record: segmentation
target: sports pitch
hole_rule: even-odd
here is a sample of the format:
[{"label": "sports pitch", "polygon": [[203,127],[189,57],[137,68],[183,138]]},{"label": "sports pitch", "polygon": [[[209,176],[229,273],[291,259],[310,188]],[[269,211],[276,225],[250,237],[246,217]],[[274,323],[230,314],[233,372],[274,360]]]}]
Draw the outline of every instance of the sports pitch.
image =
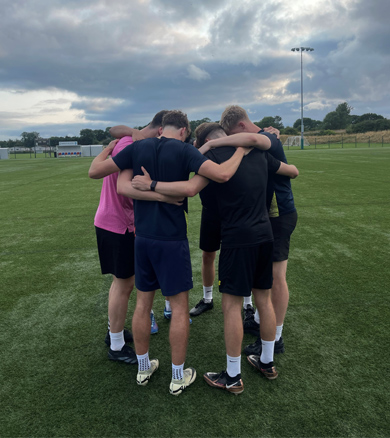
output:
[{"label": "sports pitch", "polygon": [[[163,319],[163,299],[157,291],[154,308],[160,332],[151,337],[150,355],[160,359],[160,369],[146,387],[136,386],[136,367],[108,361],[104,340],[107,318],[107,295],[111,279],[100,274],[93,223],[102,182],[87,179],[90,158],[0,160],[1,219],[0,242],[1,400],[0,435],[6,437],[103,437],[126,436],[165,437],[389,437],[389,351],[386,340],[389,324],[389,283],[390,205],[389,186],[390,148],[286,151],[288,161],[300,169],[300,177],[292,182],[298,213],[298,226],[292,237],[288,276],[291,297],[283,334],[287,351],[274,359],[280,378],[268,382],[242,358],[242,374],[245,390],[238,396],[209,387],[202,379],[203,372],[222,370],[226,365],[220,295],[216,289],[213,310],[193,319],[186,365],[195,367],[198,373],[197,381],[177,398],[169,395],[170,363],[168,336],[169,322]],[[201,255],[198,244],[201,205],[198,196],[190,200],[189,232],[195,287],[190,293],[191,308],[202,296]],[[133,291],[128,317],[129,327],[136,297]],[[245,335],[244,345],[254,341],[253,336]]]}]

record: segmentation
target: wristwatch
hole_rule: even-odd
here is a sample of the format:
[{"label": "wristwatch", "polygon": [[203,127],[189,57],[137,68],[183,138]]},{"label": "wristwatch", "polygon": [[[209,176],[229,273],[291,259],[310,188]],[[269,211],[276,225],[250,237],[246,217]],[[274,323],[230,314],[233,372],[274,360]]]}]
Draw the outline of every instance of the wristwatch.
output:
[{"label": "wristwatch", "polygon": [[155,186],[156,188],[157,181],[152,181],[150,186],[150,190],[153,191],[155,191]]}]

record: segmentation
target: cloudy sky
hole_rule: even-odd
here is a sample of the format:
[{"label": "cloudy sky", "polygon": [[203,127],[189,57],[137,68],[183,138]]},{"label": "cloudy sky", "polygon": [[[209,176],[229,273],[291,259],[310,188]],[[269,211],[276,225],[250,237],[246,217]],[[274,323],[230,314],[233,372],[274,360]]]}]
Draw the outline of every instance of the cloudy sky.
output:
[{"label": "cloudy sky", "polygon": [[374,112],[390,118],[390,49],[390,0],[109,0],[0,0],[0,140],[19,137],[23,131],[37,131],[44,137],[55,135],[78,135],[83,128],[102,129],[117,124],[144,125],[161,109],[182,109],[192,121],[206,117],[216,121],[228,104],[238,104],[247,109],[253,121],[258,121],[264,116],[280,115],[285,126],[293,124],[300,115],[300,54],[290,51],[292,47],[313,47],[315,51],[303,54],[304,90],[304,116],[321,120],[341,102],[346,101],[354,108],[352,115]]}]

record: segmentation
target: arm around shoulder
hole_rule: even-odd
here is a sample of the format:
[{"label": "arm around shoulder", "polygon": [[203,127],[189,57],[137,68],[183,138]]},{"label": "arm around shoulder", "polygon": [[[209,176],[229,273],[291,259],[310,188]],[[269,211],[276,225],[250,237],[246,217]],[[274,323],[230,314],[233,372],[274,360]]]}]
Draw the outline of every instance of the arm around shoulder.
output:
[{"label": "arm around shoulder", "polygon": [[206,143],[208,148],[208,149],[216,147],[224,146],[245,147],[255,147],[262,150],[268,150],[271,146],[271,141],[268,137],[264,135],[260,135],[256,133],[248,133],[239,133],[228,136],[210,140]]},{"label": "arm around shoulder", "polygon": [[126,136],[130,136],[133,137],[133,141],[136,141],[145,138],[139,130],[134,128],[131,128],[125,125],[119,125],[112,127],[109,131],[112,137],[118,139],[122,138]]},{"label": "arm around shoulder", "polygon": [[199,168],[198,174],[219,183],[223,183],[229,181],[232,176],[234,175],[238,168],[246,151],[244,148],[238,147],[236,151],[230,159],[226,161],[221,164],[218,164],[210,160],[205,161]]},{"label": "arm around shoulder", "polygon": [[282,175],[290,177],[291,179],[295,179],[299,174],[299,171],[295,165],[290,165],[283,162],[281,162],[280,166],[277,172],[275,173]]},{"label": "arm around shoulder", "polygon": [[90,168],[88,172],[88,176],[93,179],[99,179],[111,174],[119,171],[119,168],[112,159],[107,159],[111,153],[118,141],[119,140],[114,140],[98,155],[94,159],[91,164]]}]

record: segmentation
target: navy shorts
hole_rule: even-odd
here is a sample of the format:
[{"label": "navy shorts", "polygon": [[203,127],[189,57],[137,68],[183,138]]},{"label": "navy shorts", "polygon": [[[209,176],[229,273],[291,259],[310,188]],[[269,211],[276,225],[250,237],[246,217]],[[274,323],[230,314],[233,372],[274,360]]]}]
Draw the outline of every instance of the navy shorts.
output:
[{"label": "navy shorts", "polygon": [[202,251],[209,252],[214,252],[220,249],[221,237],[221,223],[218,217],[210,213],[204,208],[202,208],[201,220],[200,231],[200,239],[199,246]]},{"label": "navy shorts", "polygon": [[119,234],[96,227],[95,227],[97,239],[98,250],[102,274],[111,274],[120,279],[126,279],[132,277],[134,274],[134,233],[127,230],[125,234]]},{"label": "navy shorts", "polygon": [[172,296],[185,291],[192,289],[193,285],[189,245],[187,239],[176,241],[167,241],[157,240],[136,236],[135,241],[135,283],[138,290],[146,292],[161,289],[163,296]]},{"label": "navy shorts", "polygon": [[273,242],[268,242],[249,247],[222,248],[220,253],[219,262],[219,292],[240,296],[250,296],[252,288],[259,289],[271,289],[273,281],[272,270],[272,264]]},{"label": "navy shorts", "polygon": [[290,213],[282,216],[271,218],[270,219],[274,237],[274,242],[273,261],[277,262],[282,261],[288,260],[289,251],[290,243],[290,238],[296,226],[297,222],[297,211]]}]

